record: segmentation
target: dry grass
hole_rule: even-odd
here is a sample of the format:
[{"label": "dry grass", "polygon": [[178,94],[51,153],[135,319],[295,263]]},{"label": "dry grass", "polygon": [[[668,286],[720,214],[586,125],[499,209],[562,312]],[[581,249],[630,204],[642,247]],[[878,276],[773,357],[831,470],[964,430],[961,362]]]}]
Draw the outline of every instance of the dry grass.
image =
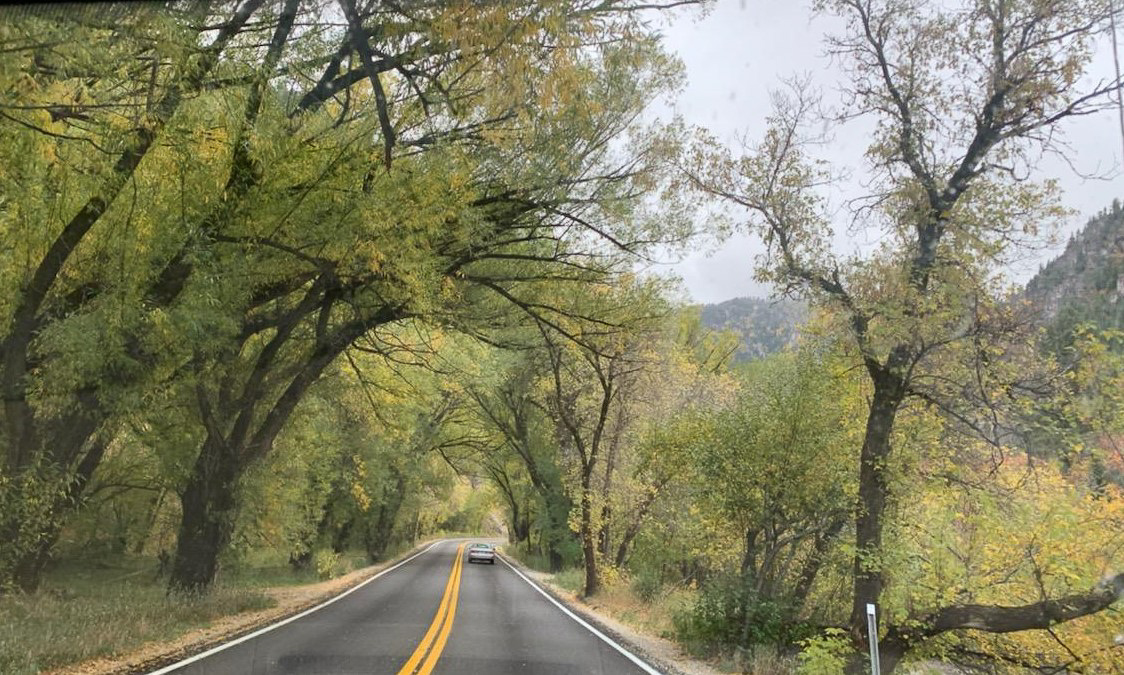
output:
[{"label": "dry grass", "polygon": [[589,605],[604,612],[620,621],[634,627],[644,633],[672,640],[674,636],[673,615],[688,607],[692,603],[693,592],[682,588],[666,588],[655,596],[650,603],[640,598],[624,580],[611,579],[604,586],[602,591],[594,597],[587,600]]},{"label": "dry grass", "polygon": [[[0,597],[0,673],[11,675],[42,672],[93,659],[115,659],[146,644],[168,642],[193,630],[209,626],[224,618],[270,608],[285,602],[286,588],[297,589],[320,581],[314,569],[296,573],[285,562],[283,557],[275,554],[258,556],[222,573],[214,591],[202,597],[167,596],[164,579],[156,576],[157,563],[153,558],[132,556],[65,561],[46,575],[41,592],[29,595],[15,594]],[[341,574],[364,564],[363,554],[346,555],[339,566]]]},{"label": "dry grass", "polygon": [[191,628],[223,616],[272,606],[273,600],[262,592],[244,589],[220,588],[205,596],[196,598],[169,598],[162,585],[130,579],[117,582],[91,583],[66,591],[50,590],[32,595],[13,595],[0,598],[0,672],[12,675],[37,672],[92,658],[110,656],[132,649],[148,641],[169,639]]}]

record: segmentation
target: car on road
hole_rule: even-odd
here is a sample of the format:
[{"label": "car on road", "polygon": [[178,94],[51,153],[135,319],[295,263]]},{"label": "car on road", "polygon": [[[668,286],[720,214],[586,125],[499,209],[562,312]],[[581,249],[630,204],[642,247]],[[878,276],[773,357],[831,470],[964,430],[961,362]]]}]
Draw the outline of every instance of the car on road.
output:
[{"label": "car on road", "polygon": [[468,559],[469,563],[478,562],[486,562],[490,564],[495,564],[495,548],[491,544],[483,543],[475,543],[468,547]]}]

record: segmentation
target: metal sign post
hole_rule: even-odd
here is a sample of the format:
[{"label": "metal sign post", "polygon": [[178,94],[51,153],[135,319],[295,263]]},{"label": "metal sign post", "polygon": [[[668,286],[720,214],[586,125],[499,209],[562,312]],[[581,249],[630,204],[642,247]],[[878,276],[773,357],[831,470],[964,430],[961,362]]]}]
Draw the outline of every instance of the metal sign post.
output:
[{"label": "metal sign post", "polygon": [[875,604],[867,603],[866,608],[869,647],[870,653],[871,671],[872,675],[880,675],[880,664],[878,644],[878,636],[876,610]]}]

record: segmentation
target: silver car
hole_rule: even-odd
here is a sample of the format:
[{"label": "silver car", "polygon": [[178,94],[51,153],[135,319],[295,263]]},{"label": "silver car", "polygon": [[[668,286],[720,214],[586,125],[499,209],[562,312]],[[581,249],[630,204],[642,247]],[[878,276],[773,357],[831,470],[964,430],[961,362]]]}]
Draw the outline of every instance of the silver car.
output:
[{"label": "silver car", "polygon": [[468,547],[468,563],[479,562],[495,563],[495,549],[491,544],[481,543],[475,543]]}]

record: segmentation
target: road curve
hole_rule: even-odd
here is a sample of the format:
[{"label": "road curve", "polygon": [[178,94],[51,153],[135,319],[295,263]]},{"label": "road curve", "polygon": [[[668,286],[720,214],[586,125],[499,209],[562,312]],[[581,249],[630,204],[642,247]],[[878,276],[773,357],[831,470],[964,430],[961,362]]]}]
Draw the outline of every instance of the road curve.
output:
[{"label": "road curve", "polygon": [[653,673],[657,671],[595,633],[559,607],[501,560],[494,565],[468,564],[461,541],[443,541],[340,599],[274,629],[266,629],[240,642],[156,671],[161,675],[288,675],[293,674],[332,675],[384,673],[406,675],[459,675],[516,673],[553,675]]}]

